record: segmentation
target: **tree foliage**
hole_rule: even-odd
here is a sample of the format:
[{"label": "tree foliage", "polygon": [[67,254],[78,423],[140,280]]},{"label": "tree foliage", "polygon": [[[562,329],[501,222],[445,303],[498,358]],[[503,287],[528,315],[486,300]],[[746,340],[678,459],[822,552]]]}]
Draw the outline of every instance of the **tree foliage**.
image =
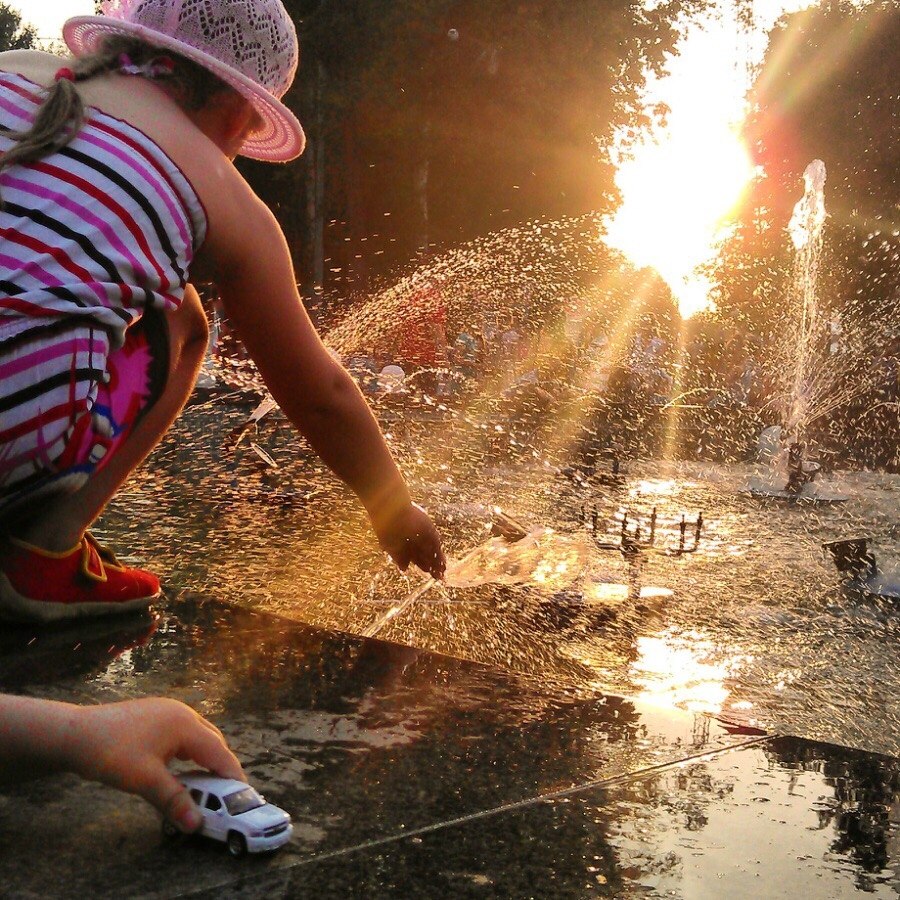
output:
[{"label": "tree foliage", "polygon": [[[714,268],[719,313],[754,337],[770,399],[780,408],[799,410],[816,440],[845,459],[868,465],[896,465],[900,344],[900,249],[898,172],[900,73],[896,64],[896,48],[900,39],[900,2],[896,0],[823,0],[816,6],[781,19],[770,34],[767,51],[753,89],[747,137],[761,172],[749,192]],[[808,320],[793,264],[796,253],[787,231],[793,208],[803,194],[803,171],[816,158],[826,166],[824,248],[814,297],[815,317]]]},{"label": "tree foliage", "polygon": [[34,47],[36,43],[36,31],[33,26],[23,23],[22,18],[19,14],[4,3],[0,2],[0,51],[27,49]]},{"label": "tree foliage", "polygon": [[786,230],[794,205],[803,193],[802,173],[812,159],[823,159],[827,168],[826,201],[829,217],[826,225],[827,269],[822,287],[823,301],[836,312],[857,322],[896,314],[900,300],[900,243],[897,239],[897,213],[900,206],[900,187],[897,177],[900,142],[900,71],[896,64],[896,49],[900,41],[900,4],[895,0],[880,0],[863,4],[840,0],[826,0],[819,5],[781,19],[770,34],[768,48],[752,93],[753,111],[747,126],[748,141],[762,170],[737,217],[733,234],[723,247],[717,267],[718,305],[722,313],[759,329],[763,336],[776,327],[786,294],[792,249]]},{"label": "tree foliage", "polygon": [[[661,72],[678,38],[677,24],[688,11],[696,13],[703,4],[669,0],[649,10],[639,0],[609,0],[591,4],[555,0],[285,0],[301,34],[301,70],[287,102],[298,111],[312,143],[324,146],[324,160],[327,275],[331,289],[364,287],[367,279],[409,260],[423,239],[422,218],[427,215],[427,240],[438,247],[455,246],[481,235],[535,218],[552,219],[613,210],[618,201],[610,152],[614,133],[623,128],[637,135],[652,119],[641,97],[648,72]],[[250,180],[279,211],[293,244],[308,244],[308,223],[296,212],[308,202],[315,154],[282,171],[248,167]]]}]

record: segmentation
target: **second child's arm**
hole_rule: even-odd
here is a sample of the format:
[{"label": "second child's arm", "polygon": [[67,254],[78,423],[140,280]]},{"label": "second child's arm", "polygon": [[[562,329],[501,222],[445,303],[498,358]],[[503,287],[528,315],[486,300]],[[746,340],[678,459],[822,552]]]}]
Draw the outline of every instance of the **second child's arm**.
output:
[{"label": "second child's arm", "polygon": [[202,816],[187,791],[167,768],[172,759],[191,760],[220,776],[246,780],[241,766],[218,729],[186,705],[166,698],[147,698],[108,704],[80,706],[62,702],[0,694],[0,783],[67,771],[143,797],[185,832],[193,832],[202,825]]}]

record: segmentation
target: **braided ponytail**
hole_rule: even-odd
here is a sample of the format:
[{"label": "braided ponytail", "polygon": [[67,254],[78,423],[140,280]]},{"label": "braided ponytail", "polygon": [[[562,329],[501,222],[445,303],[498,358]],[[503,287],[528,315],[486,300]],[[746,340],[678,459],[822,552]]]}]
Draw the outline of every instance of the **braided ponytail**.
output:
[{"label": "braided ponytail", "polygon": [[26,164],[36,161],[65,147],[77,134],[83,122],[84,110],[82,101],[75,87],[75,82],[86,80],[115,66],[116,54],[102,53],[77,60],[69,70],[61,70],[53,86],[48,89],[46,99],[40,107],[31,128],[26,131],[10,134],[18,143],[0,157],[0,171],[15,164]]},{"label": "braided ponytail", "polygon": [[[99,52],[76,59],[69,69],[61,69],[54,84],[50,87],[30,129],[6,134],[17,142],[14,146],[0,157],[0,172],[13,165],[32,163],[64,148],[75,138],[84,121],[84,106],[74,84],[107,72],[122,69],[123,56],[138,67],[147,66],[165,52],[134,38],[111,37],[106,39]],[[171,84],[176,101],[186,109],[197,110],[206,105],[215,94],[233,90],[212,73],[190,60],[175,54],[165,53],[175,62],[163,77]]]}]

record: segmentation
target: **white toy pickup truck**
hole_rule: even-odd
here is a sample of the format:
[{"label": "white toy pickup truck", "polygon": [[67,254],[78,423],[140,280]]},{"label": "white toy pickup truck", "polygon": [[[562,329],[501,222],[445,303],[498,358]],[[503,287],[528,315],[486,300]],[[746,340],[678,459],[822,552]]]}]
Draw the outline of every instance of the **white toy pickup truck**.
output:
[{"label": "white toy pickup truck", "polygon": [[[236,858],[251,853],[273,851],[287,843],[293,832],[290,815],[275,805],[269,803],[248,784],[235,780],[199,773],[178,775],[179,780],[187,789],[203,815],[203,825],[198,833],[226,843],[229,853]],[[163,824],[164,833],[172,838],[179,833],[175,825],[166,819]]]}]

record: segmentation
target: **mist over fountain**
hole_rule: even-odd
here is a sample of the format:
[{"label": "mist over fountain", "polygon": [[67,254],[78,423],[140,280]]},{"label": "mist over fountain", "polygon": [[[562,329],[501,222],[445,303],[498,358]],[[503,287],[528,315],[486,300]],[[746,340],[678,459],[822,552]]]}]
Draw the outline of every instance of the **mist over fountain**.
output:
[{"label": "mist over fountain", "polygon": [[[836,415],[845,415],[852,401],[872,391],[884,376],[880,366],[892,327],[887,319],[861,313],[861,298],[849,299],[831,296],[824,290],[828,273],[826,239],[828,213],[825,202],[826,167],[822,159],[808,164],[803,174],[804,193],[794,207],[787,231],[793,250],[791,272],[785,295],[785,304],[768,364],[767,378],[773,387],[769,407],[777,416],[779,425],[765,430],[759,441],[760,461],[769,461],[772,471],[751,481],[750,489],[756,496],[838,503],[848,498],[821,491],[813,481],[820,467],[822,444]],[[829,446],[824,452],[833,454],[848,449]]]}]

